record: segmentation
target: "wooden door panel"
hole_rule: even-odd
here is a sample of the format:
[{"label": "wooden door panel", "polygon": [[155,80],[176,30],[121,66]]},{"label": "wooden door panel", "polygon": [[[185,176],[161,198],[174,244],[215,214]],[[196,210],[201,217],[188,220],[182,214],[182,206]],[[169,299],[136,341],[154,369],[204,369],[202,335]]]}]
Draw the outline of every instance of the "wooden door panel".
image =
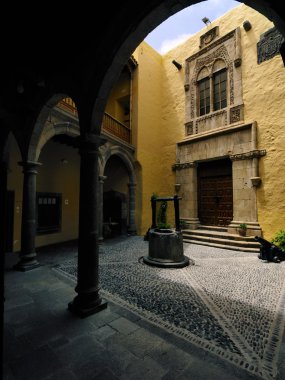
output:
[{"label": "wooden door panel", "polygon": [[233,216],[233,207],[232,184],[232,176],[219,176],[217,177],[203,177],[199,178],[199,182],[198,187],[199,194],[198,198],[199,200],[198,204],[199,218],[202,224],[211,225],[224,226],[228,225],[231,221]]}]

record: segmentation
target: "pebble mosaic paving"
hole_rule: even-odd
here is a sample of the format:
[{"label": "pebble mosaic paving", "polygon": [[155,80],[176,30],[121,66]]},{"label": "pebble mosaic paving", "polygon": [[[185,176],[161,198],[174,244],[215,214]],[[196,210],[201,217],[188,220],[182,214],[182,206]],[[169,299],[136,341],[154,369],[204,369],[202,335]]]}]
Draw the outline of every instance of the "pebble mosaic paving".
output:
[{"label": "pebble mosaic paving", "polygon": [[[264,379],[275,379],[277,375],[277,361],[284,328],[285,314],[285,261],[278,264],[265,262],[258,259],[256,254],[213,248],[198,245],[184,244],[184,254],[193,260],[195,264],[179,269],[160,268],[149,266],[143,263],[141,258],[148,255],[148,244],[142,237],[134,236],[113,243],[107,242],[101,246],[99,255],[101,295],[106,298],[125,307],[151,322],[191,342],[199,347],[212,352],[229,361]],[[77,264],[75,260],[70,260],[53,268],[76,281]]]}]

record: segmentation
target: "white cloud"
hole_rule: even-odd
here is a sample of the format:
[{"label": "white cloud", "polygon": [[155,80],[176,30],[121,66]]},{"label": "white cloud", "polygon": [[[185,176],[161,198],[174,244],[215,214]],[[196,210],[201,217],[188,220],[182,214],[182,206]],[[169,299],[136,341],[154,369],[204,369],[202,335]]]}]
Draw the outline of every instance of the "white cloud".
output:
[{"label": "white cloud", "polygon": [[192,34],[182,34],[172,39],[167,39],[163,41],[162,42],[159,51],[161,54],[165,54],[166,53],[172,49],[186,41],[191,35]]}]

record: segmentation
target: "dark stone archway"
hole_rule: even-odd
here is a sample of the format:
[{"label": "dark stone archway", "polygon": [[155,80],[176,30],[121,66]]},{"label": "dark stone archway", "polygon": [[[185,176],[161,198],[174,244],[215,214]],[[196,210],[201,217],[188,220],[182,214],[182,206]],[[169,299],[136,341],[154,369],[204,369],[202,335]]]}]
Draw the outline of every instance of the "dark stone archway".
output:
[{"label": "dark stone archway", "polygon": [[127,225],[126,210],[127,206],[126,201],[126,195],[117,191],[111,190],[103,193],[103,237],[105,238],[117,236],[123,234],[127,232]]}]

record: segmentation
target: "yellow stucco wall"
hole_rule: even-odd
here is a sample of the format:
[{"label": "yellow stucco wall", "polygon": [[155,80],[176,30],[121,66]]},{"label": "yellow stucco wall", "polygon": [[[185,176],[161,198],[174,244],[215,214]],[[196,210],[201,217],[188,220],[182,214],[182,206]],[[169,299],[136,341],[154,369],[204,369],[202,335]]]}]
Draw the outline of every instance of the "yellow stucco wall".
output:
[{"label": "yellow stucco wall", "polygon": [[49,141],[43,148],[39,158],[42,165],[38,171],[37,182],[37,192],[53,192],[62,194],[62,228],[60,232],[56,233],[40,235],[36,236],[36,246],[41,246],[74,239],[78,238],[79,193],[79,171],[80,160],[77,150],[65,145]]},{"label": "yellow stucco wall", "polygon": [[[49,141],[44,147],[39,158],[39,162],[43,164],[38,168],[37,183],[37,192],[53,192],[62,194],[62,229],[59,233],[44,234],[36,236],[36,247],[76,239],[78,235],[79,190],[79,156],[76,150],[64,145]],[[21,248],[21,229],[22,207],[22,200],[23,178],[22,167],[17,164],[22,159],[15,139],[11,136],[9,147],[10,154],[7,189],[15,192],[14,215],[13,251],[18,252]]]},{"label": "yellow stucco wall", "polygon": [[105,111],[106,112],[121,122],[125,123],[127,119],[124,110],[124,105],[128,103],[130,95],[130,74],[123,72],[120,77],[114,86],[111,92],[106,106]]},{"label": "yellow stucco wall", "polygon": [[[219,35],[222,36],[239,26],[241,29],[243,97],[245,108],[245,123],[257,120],[258,130],[258,149],[266,149],[267,155],[260,159],[260,175],[262,179],[262,185],[257,190],[258,218],[265,237],[269,239],[280,229],[285,227],[284,211],[285,205],[284,189],[285,185],[285,176],[281,175],[284,164],[285,116],[284,108],[285,78],[285,69],[280,55],[257,65],[257,43],[260,39],[260,35],[273,27],[272,23],[262,15],[249,7],[241,4],[203,29],[188,40],[162,57],[162,71],[160,79],[162,83],[161,94],[161,124],[159,138],[161,149],[161,166],[160,179],[163,173],[166,177],[167,189],[171,189],[171,184],[173,177],[170,167],[175,160],[175,143],[184,137],[184,130],[185,116],[184,67],[179,71],[172,63],[173,58],[184,66],[185,59],[199,50],[200,36],[209,29],[217,25],[219,26]],[[252,29],[246,33],[243,27],[244,20],[249,20],[252,25]]]},{"label": "yellow stucco wall", "polygon": [[[175,157],[175,140],[170,141],[171,137],[167,135],[167,131],[163,128],[163,120],[164,116],[162,112],[163,108],[163,65],[162,56],[149,46],[147,43],[143,42],[137,49],[134,56],[138,63],[138,68],[134,71],[133,84],[133,101],[132,105],[133,113],[133,142],[136,147],[136,158],[138,162],[138,168],[136,173],[137,179],[137,190],[136,188],[137,200],[136,218],[138,234],[144,235],[151,224],[151,210],[150,199],[153,193],[157,193],[161,196],[166,196],[173,195],[174,189],[174,177],[171,170],[171,164]],[[169,223],[172,219],[172,208],[169,206]]]},{"label": "yellow stucco wall", "polygon": [[[252,28],[249,32],[245,32],[242,28],[243,56],[242,72],[243,74],[243,92],[245,107],[245,120],[256,120],[258,129],[258,149],[266,149],[266,156],[260,159],[259,169],[259,173],[262,180],[261,186],[257,189],[257,196],[258,218],[263,234],[266,239],[271,239],[279,229],[285,229],[285,221],[284,217],[285,205],[285,197],[284,193],[285,183],[285,177],[282,173],[285,165],[284,153],[285,131],[284,127],[285,123],[285,71],[281,56],[278,55],[273,58],[258,65],[257,62],[256,43],[260,40],[260,35],[272,27],[272,23],[257,12],[250,10],[250,15],[247,16],[252,24]],[[241,13],[247,14],[249,9],[245,6],[241,6]]]}]

